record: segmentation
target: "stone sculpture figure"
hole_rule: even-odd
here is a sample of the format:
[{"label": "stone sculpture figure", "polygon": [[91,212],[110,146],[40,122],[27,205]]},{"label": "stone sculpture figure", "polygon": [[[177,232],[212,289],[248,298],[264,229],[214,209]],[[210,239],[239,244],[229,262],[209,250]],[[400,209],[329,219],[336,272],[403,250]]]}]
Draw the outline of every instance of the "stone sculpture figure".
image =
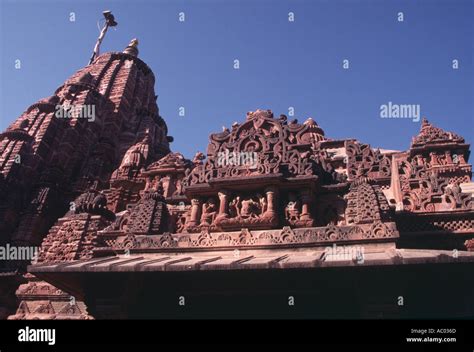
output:
[{"label": "stone sculpture figure", "polygon": [[203,164],[203,160],[205,159],[205,155],[201,152],[197,152],[194,157],[192,161],[194,165],[198,166]]},{"label": "stone sculpture figure", "polygon": [[202,209],[202,213],[200,221],[201,221],[201,224],[206,224],[210,225],[213,223],[215,216],[217,212],[217,207],[216,202],[213,198],[209,198],[203,205]]},{"label": "stone sculpture figure", "polygon": [[266,197],[261,195],[262,194],[257,194],[257,198],[259,199],[259,204],[261,212],[261,215],[265,214],[265,213],[267,209],[267,202]]},{"label": "stone sculpture figure", "polygon": [[462,196],[461,198],[462,192],[460,186],[456,183],[450,185],[445,188],[445,195],[444,193],[445,200],[450,199],[454,200],[454,204],[453,208],[455,208],[457,204],[458,205],[462,205]]},{"label": "stone sculpture figure", "polygon": [[285,209],[285,216],[288,222],[290,223],[294,223],[299,220],[300,215],[300,211],[299,209],[300,205],[299,201],[294,193],[289,193],[288,197],[289,199]]},{"label": "stone sculpture figure", "polygon": [[242,201],[242,206],[240,216],[243,218],[251,218],[258,217],[260,208],[259,203],[255,201],[251,198],[250,197],[243,200]]},{"label": "stone sculpture figure", "polygon": [[239,217],[240,215],[240,208],[241,204],[240,200],[240,196],[236,196],[230,203],[229,201],[229,206],[230,216],[233,217]]}]

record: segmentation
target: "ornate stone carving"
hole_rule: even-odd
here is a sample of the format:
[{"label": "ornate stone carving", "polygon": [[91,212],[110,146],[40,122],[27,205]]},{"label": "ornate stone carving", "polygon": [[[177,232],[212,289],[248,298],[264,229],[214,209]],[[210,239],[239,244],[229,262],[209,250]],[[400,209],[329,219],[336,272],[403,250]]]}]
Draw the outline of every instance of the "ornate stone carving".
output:
[{"label": "ornate stone carving", "polygon": [[286,223],[294,227],[310,227],[314,226],[314,221],[310,209],[310,205],[312,198],[308,191],[303,191],[298,194],[291,192],[288,193],[288,199],[284,210]]},{"label": "ornate stone carving", "polygon": [[371,185],[371,181],[365,177],[361,177],[352,183],[350,190],[346,197],[347,201],[346,216],[346,223],[349,225],[353,224],[374,223],[382,220],[387,221],[390,217],[390,210],[386,198],[377,185]]},{"label": "ornate stone carving", "polygon": [[295,247],[308,245],[319,246],[325,246],[329,243],[335,243],[349,241],[362,241],[394,240],[400,237],[394,222],[383,222],[378,220],[372,223],[348,226],[337,226],[333,224],[323,227],[292,228],[286,225],[282,229],[266,230],[251,230],[243,227],[240,231],[222,232],[211,232],[204,230],[197,234],[167,234],[150,236],[138,235],[128,235],[124,237],[118,237],[114,240],[110,240],[111,234],[101,233],[103,237],[109,238],[108,245],[97,249],[98,254],[102,251],[115,251],[128,250],[138,253],[143,250],[153,250],[158,251],[170,249],[193,248],[197,249],[214,247],[233,248],[256,247],[274,248],[292,243]]},{"label": "ornate stone carving", "polygon": [[[185,186],[201,184],[217,179],[232,178],[246,176],[281,174],[288,176],[300,176],[311,175],[313,166],[310,156],[311,147],[324,139],[324,134],[312,119],[301,125],[296,122],[287,123],[286,117],[282,116],[278,119],[274,119],[271,111],[258,110],[254,112],[248,112],[245,123],[234,125],[232,131],[227,130],[223,132],[211,135],[207,153],[207,159],[202,163],[203,155],[199,153],[199,158],[195,158],[195,167],[185,179]],[[234,155],[241,153],[256,153],[256,165],[251,165],[235,163],[227,163],[223,166],[219,162],[219,155],[226,154]]]},{"label": "ornate stone carving", "polygon": [[471,240],[466,240],[464,244],[467,250],[470,251],[474,251],[474,239],[469,239]]},{"label": "ornate stone carving", "polygon": [[449,184],[449,179],[443,177],[436,171],[430,171],[426,166],[413,174],[413,169],[407,168],[401,170],[402,173],[407,171],[400,179],[403,198],[403,209],[412,212],[430,212],[463,209],[472,209],[472,198],[471,194],[463,194],[458,183],[453,183]]},{"label": "ornate stone carving", "polygon": [[433,144],[449,142],[460,143],[464,143],[464,139],[458,135],[454,133],[445,131],[440,128],[436,127],[429,123],[427,119],[423,118],[420,132],[417,136],[412,138],[411,148],[426,146],[426,145]]},{"label": "ornate stone carving", "polygon": [[365,176],[373,179],[384,178],[389,178],[391,174],[391,160],[387,155],[383,155],[379,150],[374,150],[368,145],[349,140],[345,142],[345,145],[347,157],[347,170],[349,181],[358,178],[356,177]]},{"label": "ornate stone carving", "polygon": [[48,283],[40,280],[28,273],[26,276],[28,283],[20,285],[16,292],[17,296],[21,301],[15,314],[7,318],[10,320],[22,320],[45,319],[76,320],[84,320],[93,319],[88,313],[85,304],[81,301],[76,299],[72,296]]},{"label": "ornate stone carving", "polygon": [[110,220],[114,220],[116,215],[107,208],[107,199],[104,193],[91,188],[76,199],[74,203],[75,207],[74,213],[78,214],[81,213],[87,213],[92,214],[101,215]]},{"label": "ornate stone carving", "polygon": [[[474,233],[472,195],[462,192],[460,184],[471,180],[472,171],[468,161],[469,147],[460,136],[436,127],[424,120],[419,135],[414,138],[410,150],[403,152],[378,150],[352,139],[330,140],[311,117],[301,124],[282,115],[276,118],[269,109],[247,113],[245,120],[210,136],[206,155],[198,152],[191,161],[179,153],[170,153],[166,124],[159,114],[152,71],[137,56],[136,42],[132,42],[123,53],[110,53],[99,56],[92,64],[76,73],[50,97],[33,105],[0,136],[0,237],[5,242],[36,244],[43,240],[39,263],[68,262],[118,252],[131,251],[137,253],[247,249],[281,250],[285,248],[322,247],[335,243],[391,243],[399,239],[397,224],[404,233],[461,234],[469,250],[474,246],[469,238]],[[20,304],[15,318],[89,318],[83,303],[69,304],[65,293],[49,284],[33,281],[18,289]],[[55,106],[72,103],[97,105],[97,119],[87,124],[77,120],[65,121],[54,118]],[[75,199],[75,208],[66,213],[68,204]],[[13,162],[17,155],[22,157],[22,163]]]},{"label": "ornate stone carving", "polygon": [[72,215],[67,218],[60,219],[56,225],[51,230],[44,240],[38,256],[38,262],[59,262],[91,258],[98,231],[106,227],[110,223],[105,219],[99,215],[81,214],[76,215]]},{"label": "ornate stone carving", "polygon": [[[228,202],[229,213],[216,219],[215,223],[216,229],[237,229],[242,227],[255,228],[273,227],[279,222],[275,210],[275,201],[273,189],[268,189],[265,195],[257,194],[254,196],[245,196],[235,195],[229,203]],[[226,201],[226,199],[221,200]]]}]

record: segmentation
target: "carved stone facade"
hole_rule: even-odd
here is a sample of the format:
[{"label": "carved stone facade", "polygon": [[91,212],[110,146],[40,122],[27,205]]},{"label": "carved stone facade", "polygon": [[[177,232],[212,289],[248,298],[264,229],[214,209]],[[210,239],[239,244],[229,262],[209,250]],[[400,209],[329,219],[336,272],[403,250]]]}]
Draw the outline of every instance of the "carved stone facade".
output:
[{"label": "carved stone facade", "polygon": [[395,169],[391,182],[394,202],[403,210],[418,213],[452,211],[473,211],[472,194],[462,192],[461,184],[470,182],[472,175],[472,166],[466,162],[469,155],[469,145],[464,143],[464,139],[451,132],[446,132],[430,124],[427,120],[423,119],[421,130],[418,136],[414,137],[411,148],[408,152],[398,154],[394,159],[393,169]]},{"label": "carved stone facade", "polygon": [[[393,248],[401,243],[411,247],[410,234],[437,234],[438,247],[444,246],[442,240],[450,235],[463,240],[454,249],[472,251],[474,234],[472,193],[463,191],[472,178],[472,168],[468,163],[469,147],[460,136],[440,129],[423,120],[420,133],[414,138],[410,150],[402,152],[379,150],[353,139],[339,140],[330,139],[311,117],[300,123],[283,115],[275,118],[269,109],[249,112],[243,121],[210,136],[206,154],[197,153],[192,161],[179,153],[170,151],[166,124],[160,116],[156,102],[153,73],[134,53],[104,53],[91,64],[74,75],[49,98],[32,105],[0,137],[0,229],[2,243],[42,245],[36,265],[69,263],[122,254],[199,252],[216,249],[226,251],[243,250],[320,249],[336,244],[385,245]],[[83,302],[71,300],[71,295],[28,274],[27,282],[16,291],[21,304],[12,319],[91,319]],[[55,108],[66,104],[95,104],[97,114],[93,122],[76,118],[66,120],[55,117]],[[417,238],[417,247],[429,246],[422,236]]]},{"label": "carved stone facade", "polygon": [[48,283],[41,281],[30,274],[27,274],[28,283],[20,285],[16,292],[16,294],[20,301],[16,314],[12,315],[7,319],[14,320],[32,319],[47,320],[55,319],[62,320],[89,320],[94,318],[88,314],[85,303],[77,300],[72,296]]}]

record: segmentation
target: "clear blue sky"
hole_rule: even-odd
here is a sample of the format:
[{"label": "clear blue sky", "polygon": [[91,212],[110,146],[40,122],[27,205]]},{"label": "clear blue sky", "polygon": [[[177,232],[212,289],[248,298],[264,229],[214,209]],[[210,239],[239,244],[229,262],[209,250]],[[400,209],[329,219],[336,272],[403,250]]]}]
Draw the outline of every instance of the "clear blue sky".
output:
[{"label": "clear blue sky", "polygon": [[[331,138],[356,138],[375,147],[405,150],[419,129],[419,124],[407,119],[380,119],[380,105],[385,103],[420,104],[421,114],[440,127],[459,133],[470,143],[474,142],[474,76],[473,72],[474,4],[472,0],[434,0],[272,1],[268,0],[240,1],[13,1],[1,0],[0,129],[4,129],[31,104],[50,95],[73,73],[87,63],[98,34],[97,21],[105,9],[111,9],[120,25],[108,32],[101,51],[121,51],[134,36],[139,39],[140,57],[154,70],[160,111],[175,139],[171,148],[190,157],[198,150],[205,151],[210,133],[245,119],[246,112],[257,108],[272,109],[276,115],[287,113],[290,106],[295,108],[295,117],[302,121],[311,115]],[[186,108],[186,117],[180,117],[177,110],[181,105]],[[184,23],[178,22],[178,14],[181,10],[187,16]],[[350,60],[350,70],[344,70],[341,63],[345,59]],[[459,59],[459,70],[452,70],[452,59]],[[288,11],[295,12],[295,22],[288,22]],[[240,59],[240,70],[233,69],[233,59]],[[14,67],[16,58],[21,60],[22,67],[19,71]],[[404,23],[397,22],[397,14],[404,12]],[[69,22],[69,12],[75,12],[76,22]]]}]

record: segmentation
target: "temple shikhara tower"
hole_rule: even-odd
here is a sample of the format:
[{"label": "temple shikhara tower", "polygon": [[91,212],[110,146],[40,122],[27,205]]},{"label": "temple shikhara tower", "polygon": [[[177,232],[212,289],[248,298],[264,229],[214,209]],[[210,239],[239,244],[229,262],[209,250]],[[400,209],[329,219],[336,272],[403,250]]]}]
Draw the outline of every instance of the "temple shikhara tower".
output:
[{"label": "temple shikhara tower", "polygon": [[[221,132],[210,134],[207,151],[189,159],[170,148],[171,138],[157,105],[154,73],[138,56],[137,41],[133,41],[123,52],[110,52],[97,56],[92,63],[74,74],[50,96],[28,107],[0,136],[0,246],[40,246],[39,255],[33,261],[11,260],[0,262],[0,314],[3,319],[80,319],[177,317],[293,316],[304,317],[473,317],[474,219],[472,168],[469,162],[469,147],[464,138],[423,119],[419,134],[414,136],[407,152],[376,149],[355,139],[331,139],[313,119],[292,120],[268,110],[254,110]],[[293,311],[275,314],[275,305],[288,306],[288,297],[293,295],[298,302]],[[70,116],[58,115],[58,111],[76,111]],[[406,305],[396,304],[404,297]]]}]

